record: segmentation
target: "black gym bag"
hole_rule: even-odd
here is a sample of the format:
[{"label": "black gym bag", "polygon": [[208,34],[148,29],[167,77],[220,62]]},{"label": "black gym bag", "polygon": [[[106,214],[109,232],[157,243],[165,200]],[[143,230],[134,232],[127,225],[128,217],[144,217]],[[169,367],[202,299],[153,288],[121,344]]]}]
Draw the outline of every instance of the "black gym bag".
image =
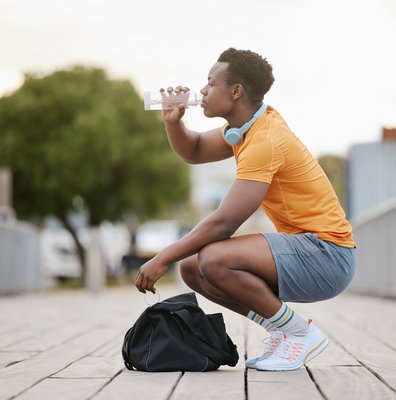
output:
[{"label": "black gym bag", "polygon": [[220,365],[235,366],[239,358],[236,347],[226,332],[223,317],[221,313],[206,315],[198,305],[195,293],[192,292],[169,298],[147,308],[141,315],[132,327],[126,333],[122,348],[122,353],[125,365],[129,369],[157,372],[162,371],[209,371],[218,369]]}]

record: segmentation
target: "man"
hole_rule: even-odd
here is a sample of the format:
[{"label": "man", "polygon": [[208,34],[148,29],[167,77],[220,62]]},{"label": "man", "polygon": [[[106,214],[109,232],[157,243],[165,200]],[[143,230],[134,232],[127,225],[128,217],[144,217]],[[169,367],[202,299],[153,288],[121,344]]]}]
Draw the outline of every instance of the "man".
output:
[{"label": "man", "polygon": [[[236,161],[236,178],[217,210],[204,219],[187,235],[165,249],[139,269],[135,284],[141,292],[155,291],[154,283],[166,272],[170,263],[181,260],[181,274],[188,286],[212,301],[243,315],[261,325],[270,333],[261,355],[246,361],[247,367],[263,370],[291,370],[299,368],[322,351],[329,341],[318,328],[295,313],[285,302],[314,302],[334,297],[345,289],[353,278],[355,267],[355,247],[350,226],[333,189],[322,169],[306,148],[292,132],[276,110],[262,103],[274,80],[271,65],[259,55],[251,51],[231,48],[222,53],[209,72],[208,83],[201,91],[203,97],[202,106],[206,117],[223,117],[228,124],[225,128],[198,133],[187,130],[181,120],[186,109],[181,104],[176,110],[163,110],[163,117],[170,145],[177,154],[191,164],[218,161],[234,156]],[[232,236],[241,224],[249,218],[261,205],[277,229],[278,233],[262,233]],[[186,92],[188,88],[179,87],[161,91],[164,97]]]}]

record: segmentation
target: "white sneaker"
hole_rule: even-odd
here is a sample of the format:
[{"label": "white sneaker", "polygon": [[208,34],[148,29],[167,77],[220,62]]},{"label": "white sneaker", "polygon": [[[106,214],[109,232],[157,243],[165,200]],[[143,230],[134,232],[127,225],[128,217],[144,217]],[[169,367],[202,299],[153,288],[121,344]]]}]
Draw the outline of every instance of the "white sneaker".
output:
[{"label": "white sneaker", "polygon": [[328,338],[316,327],[310,323],[309,327],[309,331],[307,335],[302,337],[290,336],[286,336],[277,347],[271,356],[256,362],[255,368],[259,370],[280,371],[294,370],[301,367],[324,350],[328,344]]},{"label": "white sneaker", "polygon": [[261,360],[263,360],[269,357],[273,354],[284,338],[284,334],[282,332],[272,331],[274,332],[270,332],[270,336],[265,339],[264,342],[264,348],[263,353],[259,356],[248,359],[245,362],[245,366],[248,368],[256,368],[256,363]]}]

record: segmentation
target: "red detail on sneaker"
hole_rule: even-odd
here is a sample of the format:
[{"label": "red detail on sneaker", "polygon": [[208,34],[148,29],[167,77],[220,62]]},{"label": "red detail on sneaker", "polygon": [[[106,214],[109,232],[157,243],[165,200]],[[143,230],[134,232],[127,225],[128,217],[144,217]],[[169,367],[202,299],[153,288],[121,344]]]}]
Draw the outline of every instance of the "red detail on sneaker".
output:
[{"label": "red detail on sneaker", "polygon": [[282,338],[271,338],[267,346],[266,352],[268,355],[269,356],[273,354],[281,342],[282,340]]},{"label": "red detail on sneaker", "polygon": [[304,349],[304,344],[298,343],[289,343],[291,342],[287,343],[286,352],[288,354],[285,358],[289,360],[290,361],[294,361],[298,358],[300,354]]}]

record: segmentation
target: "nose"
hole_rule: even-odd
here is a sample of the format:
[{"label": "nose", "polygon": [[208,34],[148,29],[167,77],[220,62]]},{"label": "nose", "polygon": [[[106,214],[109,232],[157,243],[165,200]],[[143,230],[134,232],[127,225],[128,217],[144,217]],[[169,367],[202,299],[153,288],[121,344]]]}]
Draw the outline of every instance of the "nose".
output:
[{"label": "nose", "polygon": [[207,91],[206,86],[200,90],[200,92],[204,97],[207,93]]}]

